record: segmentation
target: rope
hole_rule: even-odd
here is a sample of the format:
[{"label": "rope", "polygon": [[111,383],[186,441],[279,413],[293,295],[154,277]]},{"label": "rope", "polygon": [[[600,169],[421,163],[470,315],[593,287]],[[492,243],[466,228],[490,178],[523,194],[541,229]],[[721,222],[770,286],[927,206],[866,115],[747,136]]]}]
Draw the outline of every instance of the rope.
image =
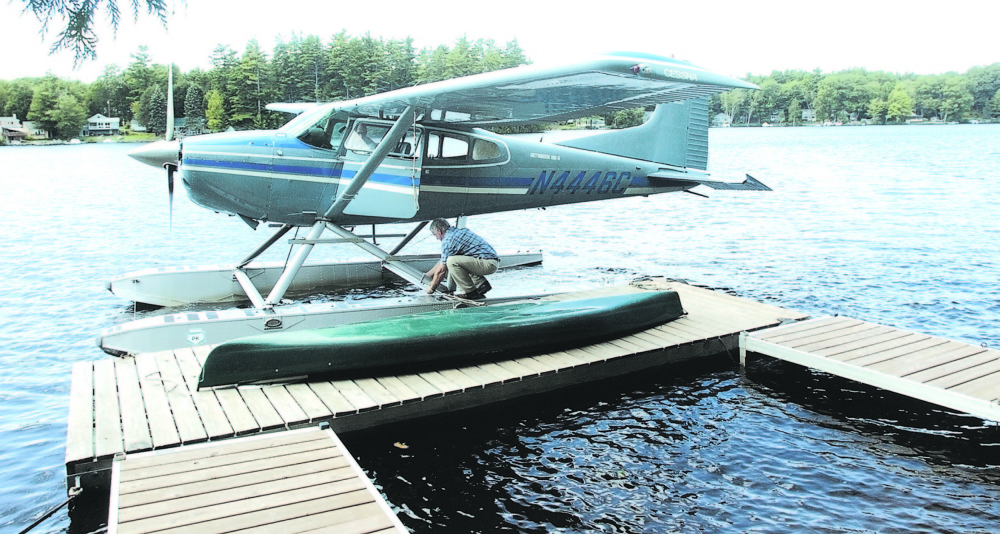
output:
[{"label": "rope", "polygon": [[20,534],[25,534],[37,526],[67,504],[82,492],[82,489],[78,487],[74,487],[69,490],[69,497],[60,504],[54,507],[47,512],[33,523],[19,533]]}]

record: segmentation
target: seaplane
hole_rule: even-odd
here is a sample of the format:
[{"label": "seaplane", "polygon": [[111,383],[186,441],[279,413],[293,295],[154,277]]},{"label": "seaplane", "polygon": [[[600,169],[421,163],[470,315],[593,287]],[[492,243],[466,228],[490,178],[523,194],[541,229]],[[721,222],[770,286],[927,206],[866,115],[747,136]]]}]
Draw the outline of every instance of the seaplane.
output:
[{"label": "seaplane", "polygon": [[[453,218],[461,228],[469,216],[686,191],[702,186],[723,190],[771,190],[748,174],[742,182],[713,179],[708,172],[708,96],[735,88],[758,89],[756,85],[671,58],[635,52],[617,52],[556,66],[525,66],[400,89],[356,99],[320,104],[272,103],[267,108],[297,114],[277,130],[218,133],[154,142],[130,153],[134,159],[165,170],[172,204],[175,176],[179,176],[190,200],[203,208],[238,217],[255,229],[262,224],[277,228],[254,252],[230,265],[149,269],[123,275],[105,284],[122,299],[159,306],[248,301],[252,306],[215,311],[174,313],[130,321],[103,330],[97,344],[109,354],[122,355],[215,344],[252,335],[302,330],[467,305],[444,293],[414,295],[398,299],[378,299],[360,304],[288,302],[286,295],[323,288],[380,283],[389,272],[420,288],[430,282],[422,276],[438,259],[433,255],[400,255],[401,250],[434,218]],[[556,123],[639,107],[654,110],[643,125],[621,130],[599,130],[592,136],[549,142],[490,132],[491,128]],[[351,242],[371,257],[371,261],[305,264],[314,245]],[[307,230],[304,237],[288,238],[289,260],[277,264],[253,261],[294,229]],[[390,250],[376,244],[378,225],[412,223],[414,227]],[[541,253],[503,254],[500,268],[541,263]],[[371,226],[372,235],[358,235],[357,229]],[[475,303],[483,306],[506,300],[498,298]]]}]

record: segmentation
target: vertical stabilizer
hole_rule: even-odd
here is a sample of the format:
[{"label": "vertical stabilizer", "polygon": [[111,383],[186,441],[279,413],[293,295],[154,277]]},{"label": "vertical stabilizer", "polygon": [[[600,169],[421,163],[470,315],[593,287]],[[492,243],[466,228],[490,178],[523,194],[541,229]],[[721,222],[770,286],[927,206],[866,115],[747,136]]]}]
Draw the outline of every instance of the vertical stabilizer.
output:
[{"label": "vertical stabilizer", "polygon": [[708,158],[708,99],[703,97],[680,102],[658,105],[648,121],[639,126],[556,143],[558,145],[676,166],[703,170],[707,170]]}]

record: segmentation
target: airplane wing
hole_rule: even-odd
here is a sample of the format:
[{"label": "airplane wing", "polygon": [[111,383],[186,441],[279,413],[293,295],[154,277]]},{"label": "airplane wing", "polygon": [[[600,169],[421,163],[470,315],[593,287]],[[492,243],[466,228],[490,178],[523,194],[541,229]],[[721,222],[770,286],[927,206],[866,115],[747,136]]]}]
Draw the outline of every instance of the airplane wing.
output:
[{"label": "airplane wing", "polygon": [[293,114],[299,114],[303,112],[314,108],[321,104],[315,103],[271,103],[266,105],[266,109]]},{"label": "airplane wing", "polygon": [[630,108],[691,99],[737,88],[758,89],[756,85],[702,68],[685,61],[635,52],[617,52],[602,55],[587,61],[556,66],[524,66],[422,85],[336,103],[335,107],[352,115],[377,117],[398,116],[409,104],[428,112],[422,119],[474,127],[486,127],[556,122],[602,114]]}]

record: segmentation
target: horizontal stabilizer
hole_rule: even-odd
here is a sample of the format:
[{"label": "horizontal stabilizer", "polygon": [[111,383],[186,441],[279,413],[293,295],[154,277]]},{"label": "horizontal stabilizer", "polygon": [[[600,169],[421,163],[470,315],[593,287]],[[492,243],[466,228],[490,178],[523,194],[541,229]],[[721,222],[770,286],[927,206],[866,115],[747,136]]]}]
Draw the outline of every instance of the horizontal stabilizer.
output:
[{"label": "horizontal stabilizer", "polygon": [[713,189],[720,190],[772,191],[772,189],[748,174],[743,182],[738,183],[717,181],[693,178],[679,177],[675,172],[652,173],[648,177],[653,183],[660,186],[669,184],[684,185],[704,185]]}]

